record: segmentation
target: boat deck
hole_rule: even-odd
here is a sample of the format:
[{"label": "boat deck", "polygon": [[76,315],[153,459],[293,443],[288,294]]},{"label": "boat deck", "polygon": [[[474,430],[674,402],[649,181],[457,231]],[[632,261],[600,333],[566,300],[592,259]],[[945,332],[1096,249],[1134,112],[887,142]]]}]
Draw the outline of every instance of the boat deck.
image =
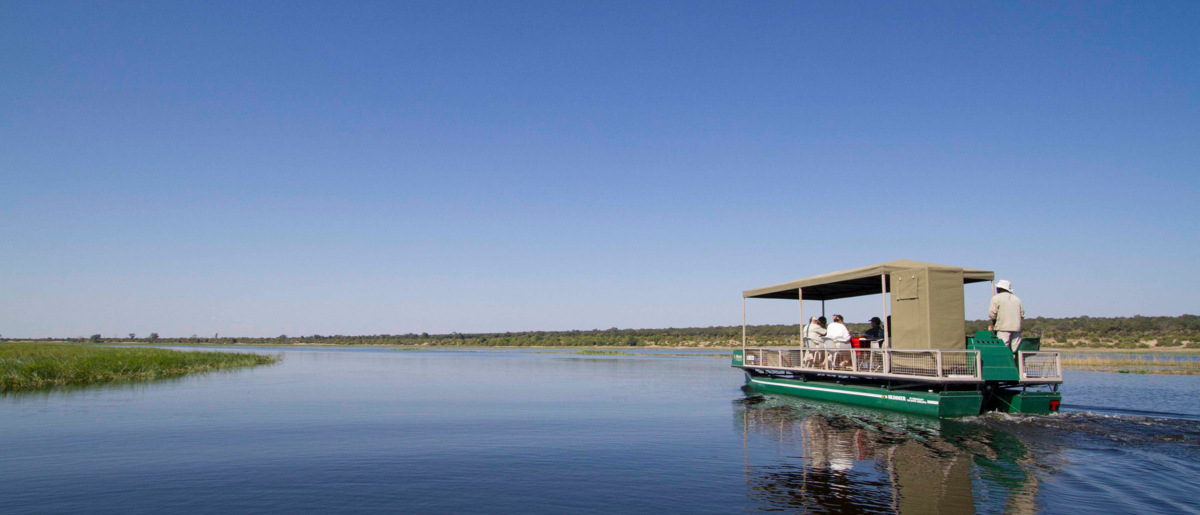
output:
[{"label": "boat deck", "polygon": [[[840,349],[793,348],[746,348],[740,357],[735,353],[734,366],[771,372],[831,375],[938,383],[982,383],[986,380],[980,352],[975,350]],[[1061,357],[1057,352],[1028,351],[1018,353],[1018,382],[1024,384],[1056,384],[1062,382]]]}]

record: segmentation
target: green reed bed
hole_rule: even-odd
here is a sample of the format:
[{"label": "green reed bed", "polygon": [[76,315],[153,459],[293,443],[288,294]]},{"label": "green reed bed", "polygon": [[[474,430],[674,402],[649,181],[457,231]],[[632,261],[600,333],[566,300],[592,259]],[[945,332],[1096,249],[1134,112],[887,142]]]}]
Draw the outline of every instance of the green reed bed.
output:
[{"label": "green reed bed", "polygon": [[1200,361],[1192,359],[1181,359],[1171,356],[1093,355],[1063,355],[1062,362],[1064,368],[1125,373],[1183,375],[1195,375],[1200,374]]},{"label": "green reed bed", "polygon": [[698,353],[660,353],[617,351],[593,350],[584,350],[573,353],[564,353],[566,354],[610,356],[639,356],[662,357],[713,357],[721,359],[730,359],[730,355],[725,353],[720,354]]},{"label": "green reed bed", "polygon": [[242,353],[204,352],[189,352],[151,348],[115,348],[78,345],[9,343],[0,345],[0,391],[13,391],[67,385],[82,385],[124,381],[147,380],[180,376],[186,374],[276,363],[280,360],[280,356]]}]

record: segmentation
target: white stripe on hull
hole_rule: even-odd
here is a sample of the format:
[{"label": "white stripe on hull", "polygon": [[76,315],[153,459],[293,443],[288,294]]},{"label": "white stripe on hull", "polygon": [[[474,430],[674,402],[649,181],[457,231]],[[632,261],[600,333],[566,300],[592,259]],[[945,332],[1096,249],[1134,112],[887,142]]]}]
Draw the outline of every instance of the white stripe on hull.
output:
[{"label": "white stripe on hull", "polygon": [[876,398],[887,400],[905,401],[919,404],[938,405],[940,401],[934,400],[930,400],[917,397],[911,397],[899,395],[877,394],[842,390],[784,383],[779,383],[755,379],[751,379],[752,382],[761,384],[791,388],[806,390],[810,390]]}]

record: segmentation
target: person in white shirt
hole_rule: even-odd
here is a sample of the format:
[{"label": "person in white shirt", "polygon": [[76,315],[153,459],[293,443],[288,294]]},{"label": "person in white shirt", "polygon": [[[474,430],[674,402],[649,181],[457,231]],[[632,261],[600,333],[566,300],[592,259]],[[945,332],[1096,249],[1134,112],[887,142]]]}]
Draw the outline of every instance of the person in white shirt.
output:
[{"label": "person in white shirt", "polygon": [[842,315],[833,315],[833,321],[828,327],[826,333],[826,338],[827,346],[832,348],[843,349],[851,348],[850,341],[851,337],[850,333],[844,324]]},{"label": "person in white shirt", "polygon": [[812,317],[805,331],[806,346],[811,347],[822,347],[826,333],[823,318]]},{"label": "person in white shirt", "polygon": [[[826,321],[824,317],[812,317],[805,330],[805,347],[816,349],[823,348],[826,334]],[[809,367],[813,366],[824,359],[823,353],[815,352],[805,353],[804,366]]]},{"label": "person in white shirt", "polygon": [[991,300],[989,308],[989,330],[995,330],[998,338],[1002,340],[1014,353],[1018,352],[1022,338],[1021,334],[1022,328],[1022,321],[1025,314],[1021,300],[1012,293],[1012,287],[1010,282],[1006,280],[1001,280],[996,283],[997,292]]}]

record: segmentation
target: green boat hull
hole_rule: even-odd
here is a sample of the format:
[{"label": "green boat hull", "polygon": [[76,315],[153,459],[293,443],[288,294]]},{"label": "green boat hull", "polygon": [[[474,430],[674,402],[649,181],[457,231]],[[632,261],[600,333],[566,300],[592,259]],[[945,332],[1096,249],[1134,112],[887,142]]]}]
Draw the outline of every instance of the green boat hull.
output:
[{"label": "green boat hull", "polygon": [[791,379],[767,377],[749,377],[748,384],[757,391],[780,394],[901,412],[932,417],[945,418],[972,416],[980,414],[983,406],[983,396],[978,390],[937,392],[888,390],[878,386],[850,385],[827,381],[806,381]]},{"label": "green boat hull", "polygon": [[746,370],[748,385],[758,391],[887,410],[940,418],[975,416],[991,411],[1019,414],[1049,414],[1059,411],[1062,395],[1057,391],[1028,391],[1014,388],[1013,383],[1004,381],[1017,377],[1015,362],[1006,347],[1002,355],[992,361],[1008,365],[989,370],[985,361],[984,377],[986,381],[977,388],[965,389],[947,389],[935,384],[929,386],[935,390],[885,389],[886,383],[862,380],[843,382],[829,376],[811,376],[807,379],[757,375],[744,367],[742,351],[734,350],[732,366]]}]

